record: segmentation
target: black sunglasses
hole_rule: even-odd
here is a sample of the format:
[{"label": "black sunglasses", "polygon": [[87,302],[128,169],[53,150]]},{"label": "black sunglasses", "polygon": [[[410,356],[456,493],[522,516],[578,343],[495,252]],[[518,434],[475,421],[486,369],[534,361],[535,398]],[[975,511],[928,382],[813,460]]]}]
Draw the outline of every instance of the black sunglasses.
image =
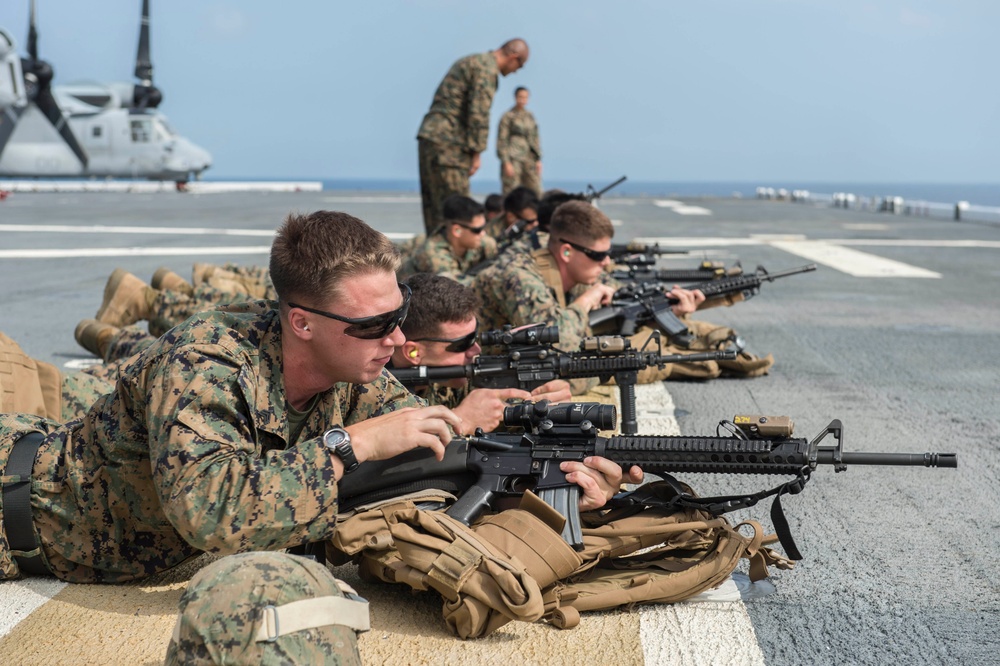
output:
[{"label": "black sunglasses", "polygon": [[455,224],[469,231],[474,234],[480,234],[484,232],[487,226],[486,224],[478,227],[473,227],[469,225],[458,222],[452,222]]},{"label": "black sunglasses", "polygon": [[601,263],[606,259],[611,256],[611,251],[597,251],[577,244],[565,239],[559,239],[559,242],[566,243],[576,250],[580,251],[590,259],[596,263]]},{"label": "black sunglasses", "polygon": [[362,318],[349,318],[290,302],[288,307],[297,308],[335,320],[350,324],[343,333],[359,339],[380,339],[386,337],[402,324],[406,317],[412,293],[409,286],[401,283],[397,283],[403,297],[403,302],[399,308],[393,311]]},{"label": "black sunglasses", "polygon": [[459,353],[465,352],[471,348],[476,342],[477,338],[477,330],[466,335],[456,338],[447,339],[443,338],[436,338],[430,337],[411,340],[414,342],[424,341],[443,342],[450,343],[445,347],[445,351]]}]

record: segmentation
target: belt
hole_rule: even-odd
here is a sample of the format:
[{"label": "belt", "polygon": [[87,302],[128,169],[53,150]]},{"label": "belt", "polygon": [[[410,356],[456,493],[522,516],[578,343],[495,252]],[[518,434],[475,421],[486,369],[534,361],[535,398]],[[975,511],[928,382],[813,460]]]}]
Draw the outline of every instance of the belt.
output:
[{"label": "belt", "polygon": [[14,551],[35,552],[32,556],[13,555],[22,573],[40,575],[52,575],[40,558],[40,547],[34,533],[30,501],[30,484],[34,461],[39,447],[45,436],[39,432],[32,432],[24,435],[14,442],[3,475],[20,477],[19,481],[3,485],[2,491],[3,523],[10,549]]}]

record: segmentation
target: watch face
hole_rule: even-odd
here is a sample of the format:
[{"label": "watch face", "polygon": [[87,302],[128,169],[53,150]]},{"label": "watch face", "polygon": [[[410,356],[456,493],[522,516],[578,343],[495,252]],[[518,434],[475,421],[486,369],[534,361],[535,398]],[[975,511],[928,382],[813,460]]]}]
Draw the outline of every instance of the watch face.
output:
[{"label": "watch face", "polygon": [[332,448],[348,440],[348,435],[345,431],[339,430],[330,430],[324,436],[324,441],[327,446]]}]

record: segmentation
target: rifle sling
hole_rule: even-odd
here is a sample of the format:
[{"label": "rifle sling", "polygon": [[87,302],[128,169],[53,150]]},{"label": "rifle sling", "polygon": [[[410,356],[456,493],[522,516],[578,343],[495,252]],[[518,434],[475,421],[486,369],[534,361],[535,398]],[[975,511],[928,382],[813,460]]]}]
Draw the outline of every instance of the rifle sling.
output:
[{"label": "rifle sling", "polygon": [[[676,494],[667,501],[650,495],[640,493],[642,486],[632,492],[619,495],[612,499],[608,506],[625,507],[658,506],[662,507],[691,508],[703,510],[715,516],[756,505],[760,500],[771,496],[775,496],[770,513],[775,532],[789,559],[801,561],[802,557],[791,535],[790,528],[780,502],[781,495],[801,492],[810,474],[810,470],[806,467],[795,478],[769,490],[753,494],[707,497],[697,497],[687,493],[676,478],[668,474],[662,476],[663,480],[669,484]],[[632,497],[638,493],[639,497]]]}]

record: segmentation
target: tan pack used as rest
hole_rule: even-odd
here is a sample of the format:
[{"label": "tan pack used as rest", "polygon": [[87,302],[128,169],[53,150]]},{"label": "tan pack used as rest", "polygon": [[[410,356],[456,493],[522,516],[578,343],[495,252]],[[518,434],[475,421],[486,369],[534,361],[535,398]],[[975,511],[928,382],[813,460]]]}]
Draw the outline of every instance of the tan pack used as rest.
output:
[{"label": "tan pack used as rest", "polygon": [[56,366],[30,358],[13,339],[0,332],[0,413],[25,413],[60,421],[62,404],[61,383],[62,376]]},{"label": "tan pack used as rest", "polygon": [[[518,508],[484,516],[468,527],[438,510],[418,510],[416,502],[426,500],[426,490],[420,498],[396,498],[354,513],[341,522],[329,549],[358,562],[362,578],[405,584],[416,590],[435,590],[443,597],[443,619],[460,638],[484,637],[512,620],[531,622],[542,620],[564,629],[577,626],[580,611],[602,610],[644,603],[674,603],[724,583],[742,557],[750,560],[751,580],[766,578],[768,564],[790,569],[793,563],[763,545],[774,540],[764,537],[759,524],[749,522],[754,534],[746,537],[726,521],[699,510],[641,506],[582,514],[584,546],[578,553],[560,537],[564,518],[529,491]],[[647,491],[666,498],[675,492],[668,484],[659,482],[647,485]]]}]

